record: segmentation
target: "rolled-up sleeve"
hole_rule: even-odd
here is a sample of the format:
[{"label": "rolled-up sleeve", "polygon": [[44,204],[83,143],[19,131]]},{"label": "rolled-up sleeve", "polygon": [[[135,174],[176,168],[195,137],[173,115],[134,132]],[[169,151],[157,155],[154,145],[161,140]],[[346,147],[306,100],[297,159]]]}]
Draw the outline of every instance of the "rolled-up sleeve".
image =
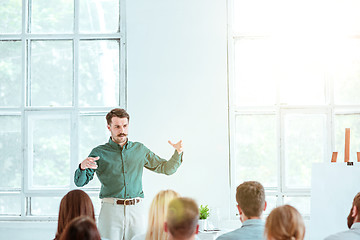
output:
[{"label": "rolled-up sleeve", "polygon": [[94,175],[94,171],[93,169],[89,169],[81,170],[79,166],[78,168],[75,172],[74,177],[74,182],[77,187],[81,187],[87,184],[92,180]]},{"label": "rolled-up sleeve", "polygon": [[148,153],[146,155],[146,162],[145,167],[150,170],[158,173],[162,173],[168,175],[170,175],[176,172],[178,168],[181,164],[183,160],[183,153],[179,154],[175,149],[175,151],[171,158],[167,161],[166,159],[163,159],[158,156],[149,150],[148,149]]}]

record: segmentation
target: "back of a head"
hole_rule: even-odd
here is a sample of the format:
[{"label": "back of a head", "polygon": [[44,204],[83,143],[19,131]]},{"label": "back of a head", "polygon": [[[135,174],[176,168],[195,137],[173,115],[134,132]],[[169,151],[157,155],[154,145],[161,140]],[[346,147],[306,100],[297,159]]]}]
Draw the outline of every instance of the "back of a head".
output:
[{"label": "back of a head", "polygon": [[305,233],[305,226],[302,217],[298,211],[293,207],[289,205],[283,205],[272,210],[269,216],[267,217],[265,227],[265,235],[268,240],[303,240]]},{"label": "back of a head", "polygon": [[178,193],[172,190],[163,190],[165,191],[160,191],[154,198],[150,207],[148,223],[148,227],[146,235],[146,240],[150,240],[167,239],[167,234],[164,230],[164,223],[166,220],[167,213],[169,204],[171,200],[180,196]]},{"label": "back of a head", "polygon": [[90,198],[84,191],[77,189],[69,192],[63,197],[60,203],[59,213],[58,220],[58,226],[56,235],[55,239],[58,239],[62,233],[68,223],[75,218],[81,216],[87,216],[91,218],[95,221],[94,207]]},{"label": "back of a head", "polygon": [[[348,216],[347,220],[347,224],[350,229],[354,222],[355,221],[360,222],[360,192],[358,193],[357,193],[353,200],[353,203],[351,208],[350,213]],[[353,216],[353,211],[354,205],[357,209],[357,216]]]},{"label": "back of a head", "polygon": [[60,238],[60,240],[100,240],[101,238],[95,222],[93,219],[87,216],[81,216],[74,219],[67,225],[62,234]]},{"label": "back of a head", "polygon": [[247,217],[259,217],[262,215],[265,205],[265,192],[264,188],[259,182],[253,181],[248,181],[241,184],[237,187],[236,198],[236,200],[239,206]]},{"label": "back of a head", "polygon": [[186,239],[192,237],[196,232],[198,223],[199,213],[198,207],[196,203],[193,199],[187,198],[176,198],[171,201],[168,208],[168,212],[166,220],[168,230],[170,234],[173,238],[180,239]]}]

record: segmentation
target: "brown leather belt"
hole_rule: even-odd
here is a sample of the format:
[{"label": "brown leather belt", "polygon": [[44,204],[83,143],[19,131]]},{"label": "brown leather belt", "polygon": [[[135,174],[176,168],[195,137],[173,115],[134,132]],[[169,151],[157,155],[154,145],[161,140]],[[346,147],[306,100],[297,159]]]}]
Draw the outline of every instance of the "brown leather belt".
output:
[{"label": "brown leather belt", "polygon": [[117,199],[116,204],[123,205],[134,205],[140,202],[140,199],[127,199],[123,200],[118,200]]},{"label": "brown leather belt", "polygon": [[114,204],[123,205],[134,205],[140,202],[141,200],[140,198],[126,199],[107,198],[102,199],[103,202]]}]

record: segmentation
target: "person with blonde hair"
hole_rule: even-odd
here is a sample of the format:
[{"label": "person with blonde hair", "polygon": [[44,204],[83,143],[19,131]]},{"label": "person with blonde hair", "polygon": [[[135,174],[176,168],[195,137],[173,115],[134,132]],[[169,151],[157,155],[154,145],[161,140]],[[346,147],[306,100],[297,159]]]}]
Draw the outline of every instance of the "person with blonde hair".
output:
[{"label": "person with blonde hair", "polygon": [[298,211],[293,207],[289,205],[283,205],[272,210],[269,216],[267,217],[265,225],[265,235],[268,240],[303,240],[305,233],[305,226],[302,217]]},{"label": "person with blonde hair", "polygon": [[174,199],[180,197],[178,193],[172,190],[163,190],[158,193],[154,198],[151,204],[149,212],[147,232],[144,234],[137,235],[132,238],[132,240],[152,240],[167,239],[169,234],[164,231],[164,223],[166,219],[168,208],[169,203]]}]

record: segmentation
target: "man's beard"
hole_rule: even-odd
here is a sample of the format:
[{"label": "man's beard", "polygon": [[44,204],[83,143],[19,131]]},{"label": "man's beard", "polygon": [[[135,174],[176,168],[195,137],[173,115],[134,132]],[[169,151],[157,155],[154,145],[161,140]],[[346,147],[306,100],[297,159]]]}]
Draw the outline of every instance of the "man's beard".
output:
[{"label": "man's beard", "polygon": [[347,224],[349,229],[350,229],[354,222],[354,217],[352,216],[353,208],[354,207],[352,207],[349,214],[347,218]]}]

